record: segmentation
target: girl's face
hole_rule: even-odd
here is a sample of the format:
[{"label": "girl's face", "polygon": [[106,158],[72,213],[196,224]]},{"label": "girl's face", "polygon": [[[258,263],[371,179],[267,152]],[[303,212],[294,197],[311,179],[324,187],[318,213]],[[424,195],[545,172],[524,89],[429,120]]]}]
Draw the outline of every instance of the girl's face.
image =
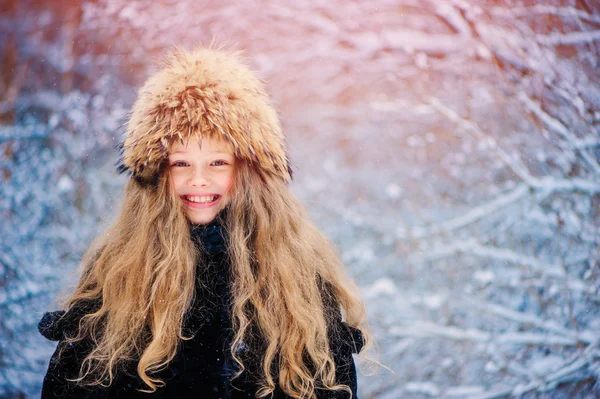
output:
[{"label": "girl's face", "polygon": [[201,144],[197,138],[191,137],[184,145],[177,141],[172,147],[168,157],[171,188],[183,203],[187,218],[194,224],[209,224],[219,212],[226,206],[230,199],[230,193],[233,183],[235,159],[230,146],[225,140],[202,137]]}]

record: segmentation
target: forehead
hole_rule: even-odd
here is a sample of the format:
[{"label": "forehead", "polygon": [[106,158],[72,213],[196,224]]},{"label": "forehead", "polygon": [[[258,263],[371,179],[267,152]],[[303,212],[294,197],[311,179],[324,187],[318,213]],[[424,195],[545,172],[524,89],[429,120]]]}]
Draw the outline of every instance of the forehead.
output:
[{"label": "forehead", "polygon": [[182,143],[180,140],[175,140],[169,150],[169,155],[174,154],[189,154],[198,153],[233,154],[233,149],[231,144],[225,139],[206,136],[196,137],[194,134]]}]

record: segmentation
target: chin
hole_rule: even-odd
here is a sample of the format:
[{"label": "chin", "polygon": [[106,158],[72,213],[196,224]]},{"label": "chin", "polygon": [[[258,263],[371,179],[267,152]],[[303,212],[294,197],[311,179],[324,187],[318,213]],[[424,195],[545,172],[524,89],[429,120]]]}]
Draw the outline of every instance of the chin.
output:
[{"label": "chin", "polygon": [[188,219],[192,224],[201,225],[205,225],[211,223],[215,218],[215,216],[211,216],[213,217],[188,217]]},{"label": "chin", "polygon": [[213,213],[208,214],[203,214],[191,213],[186,216],[191,223],[199,225],[203,225],[211,223],[215,218],[218,213],[219,212]]}]

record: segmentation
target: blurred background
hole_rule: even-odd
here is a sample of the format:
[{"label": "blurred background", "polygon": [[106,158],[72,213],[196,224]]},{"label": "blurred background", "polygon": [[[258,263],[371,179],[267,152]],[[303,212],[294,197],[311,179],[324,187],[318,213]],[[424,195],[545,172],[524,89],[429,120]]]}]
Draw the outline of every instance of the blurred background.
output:
[{"label": "blurred background", "polygon": [[590,398],[600,396],[600,265],[600,3],[595,0],[333,0],[285,1],[0,0],[0,398],[38,398],[47,364],[56,344],[42,339],[35,327],[44,311],[56,309],[56,300],[74,282],[80,257],[93,238],[102,233],[117,213],[125,178],[116,174],[117,144],[137,89],[153,70],[156,58],[173,45],[188,47],[213,40],[241,47],[267,85],[284,125],[296,173],[292,188],[307,206],[314,220],[334,242],[365,299],[381,362],[393,370],[359,375],[360,398]]}]

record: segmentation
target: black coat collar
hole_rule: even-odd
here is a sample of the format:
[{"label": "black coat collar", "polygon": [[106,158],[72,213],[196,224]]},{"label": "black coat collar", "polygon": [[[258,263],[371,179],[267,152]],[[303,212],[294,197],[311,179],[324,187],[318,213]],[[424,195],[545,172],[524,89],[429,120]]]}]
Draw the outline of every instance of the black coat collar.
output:
[{"label": "black coat collar", "polygon": [[213,255],[226,252],[227,246],[227,234],[224,225],[224,219],[226,216],[226,209],[223,209],[209,224],[201,225],[192,224],[190,231],[191,237],[194,242],[201,247],[204,252],[210,255]]}]

